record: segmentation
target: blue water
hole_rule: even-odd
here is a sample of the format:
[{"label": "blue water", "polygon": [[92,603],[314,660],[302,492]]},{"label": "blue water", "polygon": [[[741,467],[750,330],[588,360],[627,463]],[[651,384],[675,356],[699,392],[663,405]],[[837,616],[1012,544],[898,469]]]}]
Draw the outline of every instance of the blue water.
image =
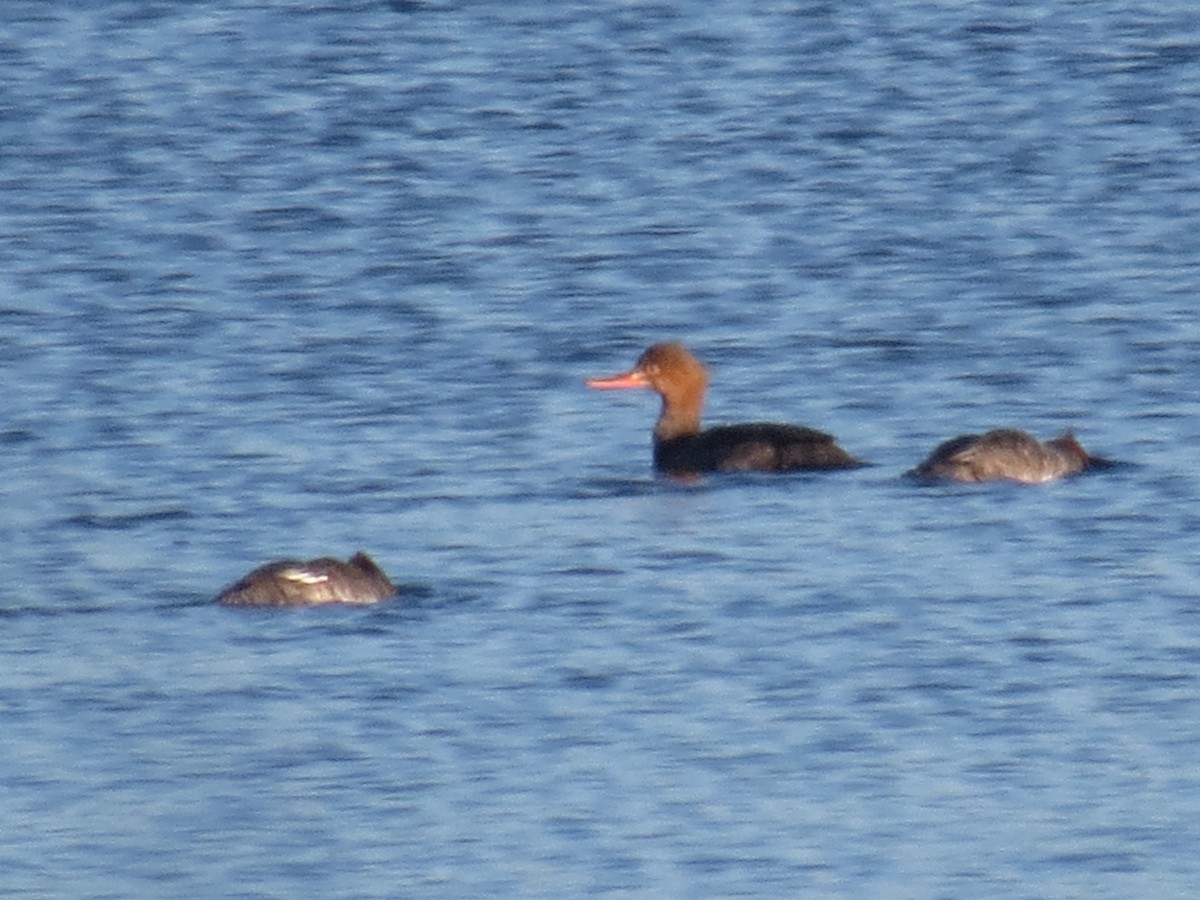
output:
[{"label": "blue water", "polygon": [[[1194,3],[656,2],[10,2],[0,11],[0,532],[1,894],[43,896],[1170,898],[1200,892],[1200,475],[1200,329],[1200,13]],[[827,430],[874,467],[844,473],[659,482],[650,471],[651,396],[588,393],[582,379],[627,368],[646,344],[683,339],[712,367],[708,421],[787,420]],[[945,437],[1002,425],[1049,437],[1071,426],[1090,450],[1128,465],[1058,485],[920,488],[899,476]],[[378,609],[242,611],[212,605],[219,588],[273,557],[347,554],[366,548],[405,588],[399,601]]]}]

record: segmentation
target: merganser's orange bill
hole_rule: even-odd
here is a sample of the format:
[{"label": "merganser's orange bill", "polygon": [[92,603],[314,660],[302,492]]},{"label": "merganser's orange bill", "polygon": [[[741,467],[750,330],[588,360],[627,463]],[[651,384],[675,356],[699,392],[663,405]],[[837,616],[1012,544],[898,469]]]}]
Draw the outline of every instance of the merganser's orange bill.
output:
[{"label": "merganser's orange bill", "polygon": [[606,378],[595,378],[589,379],[585,382],[588,387],[595,389],[611,389],[640,388],[649,386],[646,377],[640,370],[635,369],[622,374]]}]

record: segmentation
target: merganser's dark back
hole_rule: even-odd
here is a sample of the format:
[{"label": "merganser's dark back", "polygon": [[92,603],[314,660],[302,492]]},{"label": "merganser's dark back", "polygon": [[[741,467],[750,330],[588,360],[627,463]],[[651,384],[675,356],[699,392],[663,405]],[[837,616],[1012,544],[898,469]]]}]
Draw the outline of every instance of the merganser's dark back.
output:
[{"label": "merganser's dark back", "polygon": [[770,423],[750,423],[715,427],[694,435],[687,435],[665,440],[654,440],[654,464],[657,469],[668,473],[759,471],[777,472],[803,470],[844,469],[862,465],[837,444],[831,435],[804,426]]}]

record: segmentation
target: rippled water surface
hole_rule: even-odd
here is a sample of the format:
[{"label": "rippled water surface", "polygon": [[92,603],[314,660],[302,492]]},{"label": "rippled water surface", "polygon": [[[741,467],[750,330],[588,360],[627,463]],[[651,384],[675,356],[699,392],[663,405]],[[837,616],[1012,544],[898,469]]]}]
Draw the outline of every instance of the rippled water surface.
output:
[{"label": "rippled water surface", "polygon": [[[1200,613],[1198,609],[1200,14],[1193,3],[620,2],[13,2],[0,11],[0,466],[2,710],[0,891],[27,896],[1186,897],[1200,891]],[[712,367],[709,421],[780,419],[821,427],[875,466],[850,472],[661,482],[649,470],[652,396],[588,393],[582,379],[627,368],[646,344],[683,339]],[[1048,437],[1070,426],[1088,447],[1126,466],[1052,486],[917,487],[900,476],[945,437],[1007,424]],[[269,558],[348,553],[367,548],[405,589],[397,602],[374,609],[243,611],[213,606],[216,591]]]}]

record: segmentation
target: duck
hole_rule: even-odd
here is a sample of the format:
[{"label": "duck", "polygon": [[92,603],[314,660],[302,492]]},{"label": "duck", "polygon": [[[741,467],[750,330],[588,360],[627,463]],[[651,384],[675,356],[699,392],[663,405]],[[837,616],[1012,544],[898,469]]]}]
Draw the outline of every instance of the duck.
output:
[{"label": "duck", "polygon": [[1027,432],[1013,428],[999,428],[980,434],[965,434],[943,442],[922,462],[906,474],[924,482],[947,481],[973,483],[1007,480],[1027,484],[1047,483],[1092,469],[1108,467],[1113,463],[1089,454],[1070,430],[1056,438],[1041,442]]},{"label": "duck", "polygon": [[393,598],[398,592],[395,585],[367,553],[359,551],[345,562],[328,556],[304,561],[289,559],[273,561],[257,568],[219,593],[215,602],[228,606],[251,606],[290,607],[340,604],[349,605],[369,605]]},{"label": "duck", "polygon": [[805,426],[764,422],[725,425],[703,430],[700,423],[709,379],[707,369],[691,351],[678,342],[657,343],[643,352],[632,369],[614,376],[590,378],[584,383],[590,388],[600,390],[643,388],[657,392],[662,400],[661,410],[653,431],[653,465],[658,472],[673,475],[690,475],[712,472],[781,472],[803,470],[831,470],[855,468],[865,464],[840,447],[831,435]]}]

